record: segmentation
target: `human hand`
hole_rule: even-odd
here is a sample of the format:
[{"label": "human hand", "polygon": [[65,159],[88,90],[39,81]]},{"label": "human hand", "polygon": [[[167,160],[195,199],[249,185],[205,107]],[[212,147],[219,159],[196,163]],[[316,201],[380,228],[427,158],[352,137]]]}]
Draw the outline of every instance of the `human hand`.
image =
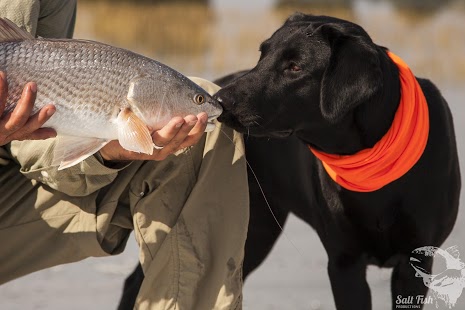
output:
[{"label": "human hand", "polygon": [[30,115],[32,111],[36,97],[37,91],[37,85],[31,82],[26,84],[24,88],[21,96],[14,110],[6,115],[2,115],[5,109],[8,93],[8,87],[5,73],[0,72],[0,146],[8,143],[14,140],[38,140],[45,139],[56,136],[56,132],[52,129],[48,128],[39,128],[55,113],[55,107],[52,105],[47,105],[34,115]]},{"label": "human hand", "polygon": [[153,132],[152,135],[153,142],[158,146],[163,147],[162,149],[154,149],[152,155],[150,155],[129,151],[121,147],[117,140],[110,142],[99,151],[103,159],[107,161],[121,161],[144,160],[155,160],[160,161],[179,150],[196,144],[202,136],[206,128],[208,117],[206,113],[201,113],[197,116],[191,115],[184,117],[174,117],[169,123],[159,130]]}]

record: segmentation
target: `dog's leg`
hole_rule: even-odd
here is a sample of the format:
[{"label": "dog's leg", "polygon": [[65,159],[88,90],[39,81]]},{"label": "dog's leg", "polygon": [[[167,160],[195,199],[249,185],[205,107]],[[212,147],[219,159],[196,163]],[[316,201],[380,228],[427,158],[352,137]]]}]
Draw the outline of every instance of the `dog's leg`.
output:
[{"label": "dog's leg", "polygon": [[[296,138],[280,139],[273,139],[253,137],[245,137],[246,155],[249,165],[248,177],[250,206],[250,217],[244,256],[243,273],[244,278],[261,264],[269,253],[282,232],[281,227],[283,227],[289,213],[298,205],[305,210],[310,202],[305,198],[312,193],[312,186],[307,180],[308,176],[303,177],[301,171],[307,169],[310,175],[312,170],[308,165],[310,153],[307,147]],[[269,206],[266,201],[269,201]]]},{"label": "dog's leg", "polygon": [[328,271],[336,307],[339,310],[371,310],[371,293],[366,278],[366,271],[367,265],[365,260],[361,257],[355,257],[340,256],[336,258],[330,256],[328,267]]},{"label": "dog's leg", "polygon": [[[243,277],[244,279],[265,260],[282,231],[271,214],[258,187],[253,183],[249,181],[250,201],[250,215],[249,226],[245,248],[245,254],[243,266]],[[289,213],[288,209],[277,208],[273,205],[273,212],[280,226],[283,227]]]},{"label": "dog's leg", "polygon": [[144,279],[144,275],[140,264],[138,264],[136,268],[131,275],[126,278],[123,289],[123,293],[119,303],[118,310],[129,310],[134,308],[135,302],[141,286]]},{"label": "dog's leg", "polygon": [[[415,277],[415,271],[409,263],[409,258],[407,257],[401,260],[394,268],[391,279],[392,309],[396,309],[396,303],[402,303],[402,300],[408,300],[409,305],[421,306],[417,309],[423,309],[423,301],[425,300],[428,290],[421,277]],[[424,258],[422,264],[423,271],[427,274],[431,274],[433,261],[432,259]],[[406,298],[408,299],[401,299]]]}]

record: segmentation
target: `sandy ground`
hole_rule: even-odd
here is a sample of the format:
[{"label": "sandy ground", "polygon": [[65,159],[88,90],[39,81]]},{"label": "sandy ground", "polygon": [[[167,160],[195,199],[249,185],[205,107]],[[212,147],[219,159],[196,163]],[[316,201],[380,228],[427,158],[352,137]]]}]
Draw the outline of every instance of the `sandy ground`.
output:
[{"label": "sandy ground", "polygon": [[[266,261],[256,272],[252,274],[245,285],[244,294],[244,309],[255,310],[290,309],[294,310],[307,309],[335,309],[326,270],[327,256],[316,235],[311,228],[293,216],[285,226],[285,236],[282,236]],[[44,270],[0,286],[0,310],[17,310],[40,309],[56,310],[63,309],[115,309],[118,302],[124,279],[136,264],[138,250],[132,237],[126,251],[117,257],[90,259],[77,263]],[[368,277],[372,292],[374,309],[390,309],[390,301],[389,282],[391,270],[369,267]],[[455,118],[456,131],[462,167],[465,167],[465,105],[463,105],[464,90],[450,89],[443,92],[450,104]],[[442,248],[457,245],[465,257],[465,213],[461,210],[454,231]],[[465,309],[465,296],[462,296],[454,309]],[[461,208],[465,206],[465,195],[462,195]],[[436,309],[432,304],[425,309]],[[441,305],[438,309],[447,309]]]}]

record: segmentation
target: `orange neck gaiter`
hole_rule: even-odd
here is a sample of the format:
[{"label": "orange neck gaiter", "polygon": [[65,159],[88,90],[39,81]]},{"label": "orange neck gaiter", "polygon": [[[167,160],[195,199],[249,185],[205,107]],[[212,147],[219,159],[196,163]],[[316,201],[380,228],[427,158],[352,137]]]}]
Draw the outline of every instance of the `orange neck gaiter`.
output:
[{"label": "orange neck gaiter", "polygon": [[398,67],[401,87],[401,99],[392,124],[387,133],[372,148],[362,150],[352,155],[336,155],[324,153],[310,148],[314,155],[321,160],[326,171],[336,183],[349,190],[359,192],[369,192],[377,190],[401,177],[415,165],[423,153],[427,143],[429,131],[429,114],[426,99],[415,77],[404,61],[393,53],[388,52],[389,56]]}]

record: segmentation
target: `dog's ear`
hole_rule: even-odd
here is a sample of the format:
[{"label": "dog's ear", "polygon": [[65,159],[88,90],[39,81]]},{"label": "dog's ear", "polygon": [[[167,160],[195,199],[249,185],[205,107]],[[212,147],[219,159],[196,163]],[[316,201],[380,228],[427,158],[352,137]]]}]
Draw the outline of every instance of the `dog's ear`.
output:
[{"label": "dog's ear", "polygon": [[323,116],[330,122],[335,123],[342,119],[347,113],[358,105],[370,99],[379,90],[382,85],[382,75],[378,53],[374,44],[368,35],[361,27],[349,23],[347,24],[325,24],[319,27],[322,36],[328,40],[331,49],[331,53],[329,63],[323,75],[321,84],[320,101],[320,106]]}]

